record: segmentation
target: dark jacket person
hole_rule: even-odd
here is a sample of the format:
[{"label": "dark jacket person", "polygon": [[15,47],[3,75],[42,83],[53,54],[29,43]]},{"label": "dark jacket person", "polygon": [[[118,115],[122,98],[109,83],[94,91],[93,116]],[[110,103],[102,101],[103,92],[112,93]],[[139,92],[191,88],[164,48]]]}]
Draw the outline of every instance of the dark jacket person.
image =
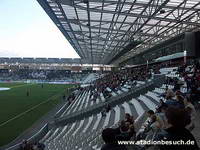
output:
[{"label": "dark jacket person", "polygon": [[[190,132],[190,131],[185,128],[190,122],[190,118],[187,112],[183,109],[171,107],[167,109],[166,114],[167,120],[170,126],[169,128],[165,129],[163,133],[159,135],[159,140],[167,141],[171,142],[167,145],[168,144],[162,145],[160,145],[160,149],[163,150],[195,150],[199,149],[196,141],[194,137]],[[190,144],[186,142],[191,141]],[[186,143],[188,144],[183,144]]]},{"label": "dark jacket person", "polygon": [[118,145],[117,141],[115,137],[116,136],[116,132],[115,129],[109,128],[105,129],[102,131],[102,137],[105,143],[102,147],[101,150],[127,150],[125,146],[123,145]]}]

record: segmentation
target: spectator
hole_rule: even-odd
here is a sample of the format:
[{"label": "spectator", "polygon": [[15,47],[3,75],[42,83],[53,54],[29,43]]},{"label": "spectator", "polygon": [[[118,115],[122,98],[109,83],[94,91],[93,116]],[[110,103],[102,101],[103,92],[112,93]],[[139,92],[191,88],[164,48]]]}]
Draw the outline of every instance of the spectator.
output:
[{"label": "spectator", "polygon": [[129,122],[130,124],[134,124],[134,120],[133,116],[132,116],[128,113],[126,113],[125,116],[125,122]]},{"label": "spectator", "polygon": [[108,103],[106,106],[106,110],[107,114],[111,109],[111,107]]},{"label": "spectator", "polygon": [[149,110],[147,113],[147,116],[150,118],[151,122],[152,123],[154,128],[161,129],[162,128],[164,124],[162,118],[161,120],[160,116],[155,114],[153,110]]},{"label": "spectator", "polygon": [[182,108],[186,107],[184,105],[184,97],[180,95],[176,95],[177,105],[177,107]]},{"label": "spectator", "polygon": [[102,147],[101,150],[127,150],[125,146],[123,145],[118,145],[117,141],[115,137],[116,137],[116,130],[111,128],[106,128],[108,129],[104,129],[102,132],[102,137],[105,143]]},{"label": "spectator", "polygon": [[166,100],[173,99],[174,95],[175,96],[174,92],[170,89],[169,88],[166,92],[166,97],[164,98],[168,99]]},{"label": "spectator", "polygon": [[173,91],[176,92],[174,91],[180,90],[182,83],[180,83],[178,79],[175,79],[175,81]]},{"label": "spectator", "polygon": [[40,150],[44,150],[45,149],[45,145],[42,143],[38,142],[37,145],[38,149]]},{"label": "spectator", "polygon": [[188,76],[187,72],[184,76],[184,79],[186,83],[187,87],[187,91],[188,93],[190,89],[191,91],[191,85],[192,79]]},{"label": "spectator", "polygon": [[192,141],[194,141],[194,145],[180,145],[173,143],[175,144],[167,145],[160,145],[160,150],[197,150],[198,148],[197,142],[196,141],[192,134],[185,128],[190,122],[190,118],[187,112],[183,109],[172,107],[171,107],[167,109],[166,114],[167,119],[170,126],[171,127],[169,127],[158,134],[157,137],[158,140],[169,141],[184,141],[185,143],[189,140]]},{"label": "spectator", "polygon": [[[168,92],[166,96],[166,100],[165,103],[168,107],[173,106],[179,108],[184,108],[184,106],[183,97],[179,95],[177,95],[175,96],[175,95],[173,91],[169,90],[171,91],[168,90]],[[174,95],[175,97],[175,99],[173,99]]]},{"label": "spectator", "polygon": [[194,124],[195,120],[196,112],[194,105],[191,103],[190,98],[186,97],[184,100],[185,108],[188,113],[189,114],[191,119],[191,123],[185,127],[187,128],[187,129],[191,131],[195,128],[195,122]]},{"label": "spectator", "polygon": [[166,85],[165,90],[166,91],[159,96],[163,97],[166,97],[167,93],[169,89],[167,85]]},{"label": "spectator", "polygon": [[118,128],[115,129],[116,133],[116,138],[117,140],[121,140],[122,142],[122,140],[127,141],[131,139],[131,138],[135,138],[135,135],[134,124],[130,124],[129,122],[125,122],[124,120],[122,121],[121,122],[121,123]]},{"label": "spectator", "polygon": [[27,140],[23,140],[20,146],[20,149],[23,150],[31,150],[31,146],[28,142]]},{"label": "spectator", "polygon": [[103,108],[101,112],[103,118],[104,117],[106,116],[106,108]]},{"label": "spectator", "polygon": [[39,150],[37,142],[36,144],[35,142],[32,146],[32,150]]},{"label": "spectator", "polygon": [[166,104],[162,104],[159,108],[159,110],[157,114],[162,120],[163,122],[163,128],[167,128],[168,126],[167,119],[165,114],[168,107]]},{"label": "spectator", "polygon": [[66,98],[65,93],[62,98],[62,99],[64,102]]}]

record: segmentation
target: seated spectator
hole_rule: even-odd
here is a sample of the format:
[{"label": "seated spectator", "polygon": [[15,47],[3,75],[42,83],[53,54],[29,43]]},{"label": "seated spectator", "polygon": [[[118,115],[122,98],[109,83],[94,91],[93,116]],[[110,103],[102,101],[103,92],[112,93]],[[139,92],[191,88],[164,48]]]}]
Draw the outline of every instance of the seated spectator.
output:
[{"label": "seated spectator", "polygon": [[166,97],[167,93],[167,92],[169,89],[167,85],[166,84],[165,90],[166,91],[159,96]]},{"label": "seated spectator", "polygon": [[106,112],[107,113],[111,110],[111,106],[108,104],[102,109],[101,113],[103,118],[104,117],[106,116]]},{"label": "seated spectator", "polygon": [[31,150],[31,145],[29,144],[27,140],[23,140],[20,146],[20,150]]},{"label": "seated spectator", "polygon": [[160,102],[159,106],[166,105],[163,100],[162,98],[159,100]]},{"label": "seated spectator", "polygon": [[[174,96],[176,95],[173,95],[175,94],[171,91],[167,93],[166,98],[165,104],[169,107],[172,106],[179,108],[184,108],[184,106],[183,97],[179,95]],[[172,97],[176,96],[175,97],[175,99]]]},{"label": "seated spectator", "polygon": [[176,78],[174,85],[173,91],[176,92],[174,91],[180,90],[181,86],[182,86],[182,82],[181,82],[177,79]]},{"label": "seated spectator", "polygon": [[187,129],[191,131],[195,128],[195,124],[194,121],[195,123],[194,119],[195,121],[196,111],[194,105],[192,104],[190,98],[186,97],[184,100],[185,108],[188,113],[189,114],[191,119],[191,123],[185,127],[187,128]]},{"label": "seated spectator", "polygon": [[154,132],[158,132],[164,125],[164,124],[160,116],[156,114],[155,114],[153,110],[149,110],[147,113],[147,116],[148,118],[146,122],[144,122],[138,134],[136,139],[138,140],[145,139],[150,135],[149,132],[152,131],[154,135]]},{"label": "seated spectator", "polygon": [[130,124],[129,122],[125,122],[124,120],[122,121],[121,122],[118,128],[115,129],[116,133],[116,138],[117,140],[121,140],[122,142],[122,140],[126,141],[130,140],[130,139],[135,137],[135,135],[134,124]]},{"label": "seated spectator", "polygon": [[160,149],[161,150],[198,150],[198,146],[196,141],[192,134],[185,128],[190,122],[190,118],[187,112],[183,109],[172,107],[171,107],[167,109],[166,114],[167,120],[170,126],[171,127],[169,127],[158,134],[156,139],[160,141],[160,140],[167,141],[172,141],[170,142],[177,141],[183,141],[186,143],[188,140],[193,141],[194,141],[194,145],[186,145],[174,144],[176,143],[169,145],[159,145]]},{"label": "seated spectator", "polygon": [[136,86],[137,85],[137,81],[131,81],[130,85],[131,87],[132,88]]},{"label": "seated spectator", "polygon": [[175,96],[174,92],[170,89],[169,88],[166,92],[166,96],[164,97],[168,100],[169,99],[171,99]]},{"label": "seated spectator", "polygon": [[93,95],[93,101],[97,101],[96,100],[98,97],[98,92],[96,90]]},{"label": "seated spectator", "polygon": [[106,99],[111,97],[112,96],[110,92],[106,90],[104,90],[103,94]]},{"label": "seated spectator", "polygon": [[132,116],[128,113],[126,113],[125,116],[125,122],[129,122],[130,124],[134,124],[134,120],[133,116]]},{"label": "seated spectator", "polygon": [[[153,130],[151,131],[156,132],[159,128],[160,130],[160,126],[158,121],[156,115],[152,115],[151,118],[151,120],[149,121],[151,121],[148,127],[149,128],[146,128],[147,133],[149,130]],[[148,130],[148,131],[147,132],[147,130]]]},{"label": "seated spectator", "polygon": [[32,146],[32,150],[39,150],[37,142],[36,144],[35,142]]},{"label": "seated spectator", "polygon": [[159,129],[161,129],[162,128],[164,124],[162,119],[161,119],[159,115],[155,114],[153,110],[149,110],[147,113],[148,118],[150,118],[150,121],[152,125],[153,123],[153,127]]},{"label": "seated spectator", "polygon": [[103,108],[101,112],[103,118],[104,117],[106,116],[106,108]]},{"label": "seated spectator", "polygon": [[102,132],[102,136],[103,140],[105,143],[102,147],[101,150],[127,150],[125,146],[123,145],[118,145],[117,141],[115,137],[116,137],[116,130],[111,128],[106,128],[108,129],[104,129]]},{"label": "seated spectator", "polygon": [[191,87],[192,81],[191,77],[189,77],[187,73],[184,75],[184,80],[185,80],[187,88],[187,93],[190,89],[191,91]]},{"label": "seated spectator", "polygon": [[184,102],[185,108],[190,107],[192,110],[192,118],[195,118],[196,114],[196,111],[194,106],[191,102],[191,99],[188,97],[187,96],[184,100]]},{"label": "seated spectator", "polygon": [[168,126],[167,119],[165,114],[168,107],[166,104],[162,104],[158,109],[159,109],[157,113],[157,114],[162,120],[164,124],[163,123],[163,128],[167,128]]},{"label": "seated spectator", "polygon": [[38,142],[37,145],[39,150],[44,150],[45,146],[43,143]]},{"label": "seated spectator", "polygon": [[168,85],[166,85],[165,90],[165,92],[167,92],[169,88]]},{"label": "seated spectator", "polygon": [[176,95],[175,98],[175,99],[178,103],[177,102],[177,107],[182,108],[186,107],[184,105],[184,97],[180,95]]},{"label": "seated spectator", "polygon": [[109,112],[111,109],[111,107],[108,103],[106,106],[106,112]]},{"label": "seated spectator", "polygon": [[178,89],[175,93],[175,96],[180,95],[180,96],[184,96],[186,95],[179,90]]},{"label": "seated spectator", "polygon": [[194,119],[192,116],[192,109],[190,107],[186,107],[188,108],[185,108],[185,110],[188,114],[190,117],[191,121],[185,128],[189,130],[190,131],[191,131],[195,128]]}]

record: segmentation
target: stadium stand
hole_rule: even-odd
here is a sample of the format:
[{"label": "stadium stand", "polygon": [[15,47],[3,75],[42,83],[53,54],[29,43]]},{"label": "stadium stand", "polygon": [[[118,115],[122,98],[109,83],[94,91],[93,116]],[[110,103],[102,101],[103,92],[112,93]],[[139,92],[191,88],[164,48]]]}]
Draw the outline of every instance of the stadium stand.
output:
[{"label": "stadium stand", "polygon": [[89,74],[85,79],[85,81],[84,79],[82,83],[84,84],[87,84],[92,82],[98,79],[100,75],[99,75],[95,73],[91,73],[93,74]]},{"label": "stadium stand", "polygon": [[[145,0],[141,1],[137,0],[128,0],[120,1],[108,0],[104,1],[86,0],[37,0],[58,28],[63,34],[81,58],[80,59],[32,58],[0,58],[0,81],[19,80],[58,81],[64,82],[77,83],[78,87],[74,88],[71,94],[66,98],[66,102],[63,106],[55,115],[53,121],[47,124],[31,138],[6,149],[23,150],[37,149],[48,150],[140,150],[197,150],[200,144],[199,139],[200,123],[199,119],[200,113],[200,65],[199,61],[200,55],[199,50],[200,44],[199,19],[200,0]],[[186,144],[180,145],[172,141],[179,141],[186,142],[190,140],[194,144]],[[143,141],[149,141],[155,143],[145,144],[134,144]],[[159,141],[166,142],[172,142],[172,144],[160,144]],[[157,146],[155,142],[159,143]]]},{"label": "stadium stand", "polygon": [[[160,95],[164,93],[166,87],[173,90],[175,85],[171,85],[167,84],[163,84],[160,88],[156,88],[152,91],[148,91],[147,93],[136,98],[131,99],[121,104],[114,107],[107,113],[105,117],[101,115],[101,113],[79,120],[70,124],[66,126],[49,131],[47,135],[40,142],[44,142],[47,147],[45,148],[50,150],[55,149],[100,149],[103,143],[100,132],[101,133],[103,129],[110,127],[116,127],[120,121],[124,120],[125,116],[125,113],[127,113],[134,117],[136,123],[142,115],[144,115],[148,110],[152,110],[153,112],[157,112],[157,109],[162,106],[159,106],[161,102],[159,94]],[[173,76],[175,70],[179,69],[177,68],[163,68],[159,71],[164,74],[168,74],[171,76],[176,77],[178,76]],[[186,89],[184,86],[179,89],[182,93],[186,93]],[[158,131],[154,131],[153,136],[155,137]],[[141,128],[138,133],[140,132],[144,132],[144,129]],[[164,103],[168,101],[165,98]],[[70,131],[66,129],[70,127]]]},{"label": "stadium stand", "polygon": [[[138,77],[133,79],[141,79],[139,80],[132,80],[132,73],[143,72],[143,67],[139,67],[131,69],[133,71],[127,70],[123,70],[113,75],[113,73],[108,74],[94,81],[87,87],[76,89],[76,94],[72,95],[73,99],[67,109],[59,116],[57,122],[61,118],[65,118],[65,124],[61,125],[61,124],[54,125],[39,142],[44,144],[46,150],[52,150],[56,149],[60,150],[67,149],[74,149],[85,150],[100,149],[104,143],[101,133],[107,128],[111,128],[114,130],[123,127],[123,120],[125,120],[126,116],[125,114],[130,114],[134,119],[134,134],[129,138],[136,141],[140,139],[152,140],[157,138],[160,133],[160,129],[165,130],[167,128],[161,128],[167,126],[164,122],[167,123],[163,119],[163,124],[157,125],[159,121],[152,121],[156,118],[153,113],[151,117],[146,116],[146,112],[150,110],[161,118],[163,117],[162,111],[166,111],[166,107],[174,106],[178,108],[186,108],[190,111],[192,111],[192,118],[191,122],[187,124],[187,128],[192,131],[196,127],[196,123],[194,127],[195,109],[199,107],[198,94],[198,84],[199,73],[198,64],[195,65],[174,67],[167,67],[159,69],[159,76],[165,75],[165,81],[161,82],[158,86],[155,86],[152,90],[148,87],[146,91],[138,94],[137,96],[131,96],[125,97],[124,94],[130,93],[135,87],[143,89],[149,82],[157,82],[161,79],[154,81],[154,77],[156,80],[156,74],[152,73],[152,75],[145,74],[144,77]],[[112,75],[113,80],[117,80],[125,84],[119,84],[113,88],[108,84],[102,87],[112,94],[113,90],[119,96],[113,95],[106,97],[101,92],[94,102],[93,99],[94,93],[91,97],[91,93],[98,87],[99,83],[106,83],[108,76],[111,80]],[[96,113],[91,113],[82,117],[75,117],[83,113],[87,113],[93,106],[97,106],[93,109],[100,108]],[[122,81],[119,75],[125,72],[130,75]],[[117,101],[117,99],[121,95],[124,100],[112,105],[112,101]],[[145,148],[146,150],[150,146],[137,146],[134,148],[140,149]],[[70,116],[76,118],[66,122],[66,117],[70,118]],[[127,88],[127,91],[123,90],[123,92],[116,92],[123,88],[120,87]],[[190,70],[190,72],[185,73],[185,70]],[[192,85],[196,85],[196,87],[192,87]],[[119,77],[116,79],[116,74]]]},{"label": "stadium stand", "polygon": [[45,70],[39,69],[41,70],[33,69],[16,69],[15,71],[11,71],[3,69],[4,70],[0,70],[0,76],[1,74],[0,80],[2,81],[6,81],[10,80],[12,81],[29,80],[37,80],[50,82],[51,81],[62,81],[74,83],[80,83],[84,77],[85,76],[87,76],[87,74],[83,73],[72,73],[67,71],[61,70]]},{"label": "stadium stand", "polygon": [[[129,92],[128,91],[132,88],[137,87],[145,83],[144,81],[139,81],[136,79],[144,79],[146,78],[141,76],[139,77],[138,75],[132,76],[133,72],[136,73],[136,71],[135,69],[126,76],[122,76],[122,73],[124,73],[124,69],[122,72],[109,75],[105,75],[101,78],[99,79],[95,78],[96,80],[94,83],[87,87],[81,88],[80,95],[73,100],[73,103],[69,102],[71,103],[69,107],[65,110],[61,116],[68,115],[74,112],[77,112],[87,108],[91,106],[99,104],[105,102],[107,98],[114,97],[115,97],[123,93]],[[95,75],[91,74],[87,77],[89,78],[93,78],[90,76],[94,76]],[[110,78],[110,82],[105,81],[109,78]],[[86,78],[87,81],[90,80]]]}]

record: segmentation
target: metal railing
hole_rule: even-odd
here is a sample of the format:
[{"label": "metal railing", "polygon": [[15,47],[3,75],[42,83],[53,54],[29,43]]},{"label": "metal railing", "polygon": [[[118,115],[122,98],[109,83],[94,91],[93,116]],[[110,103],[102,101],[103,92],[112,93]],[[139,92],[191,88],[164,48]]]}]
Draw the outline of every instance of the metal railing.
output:
[{"label": "metal railing", "polygon": [[[49,124],[45,124],[39,131],[27,140],[29,144],[30,143],[34,143],[39,141],[46,135],[49,130]],[[0,148],[0,150],[19,150],[20,148],[21,143],[17,143],[19,144],[16,144],[10,147],[6,146],[8,147],[4,147]]]}]

